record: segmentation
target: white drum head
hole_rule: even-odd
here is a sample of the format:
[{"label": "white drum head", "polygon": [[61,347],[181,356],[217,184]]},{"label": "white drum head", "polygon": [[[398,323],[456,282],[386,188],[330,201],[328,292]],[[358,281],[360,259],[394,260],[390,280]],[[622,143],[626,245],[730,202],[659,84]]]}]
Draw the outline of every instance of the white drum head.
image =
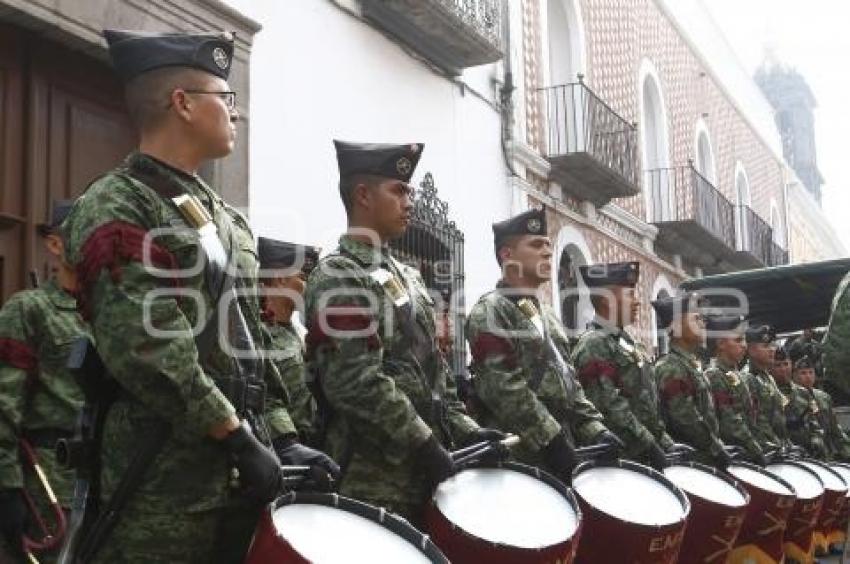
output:
[{"label": "white drum head", "polygon": [[828,470],[823,466],[808,461],[802,460],[799,462],[816,473],[820,478],[825,488],[835,491],[844,491],[847,489],[847,485],[837,476]]},{"label": "white drum head", "polygon": [[794,487],[796,494],[799,499],[814,499],[823,494],[825,490],[822,483],[817,477],[805,469],[795,465],[784,463],[778,463],[767,466],[767,470],[776,474],[788,482]]},{"label": "white drum head", "polygon": [[[850,486],[850,467],[839,465],[830,465],[830,468],[835,471],[844,478],[845,482]],[[850,499],[850,491],[849,489],[847,496]]]},{"label": "white drum head", "polygon": [[685,508],[675,494],[663,483],[649,476],[630,469],[604,466],[589,469],[575,476],[573,483],[574,490],[590,505],[607,514],[628,522],[644,525],[657,526],[672,525],[686,518]]},{"label": "white drum head", "polygon": [[577,514],[567,499],[554,488],[544,482],[522,472],[504,468],[475,468],[465,470],[448,479],[439,485],[434,496],[434,502],[443,516],[469,534],[488,541],[521,548],[539,549],[565,542],[572,538],[578,526]]},{"label": "white drum head", "polygon": [[791,490],[785,485],[762,472],[747,467],[733,465],[728,467],[727,472],[736,478],[745,483],[766,491],[781,495],[795,495],[795,492]]},{"label": "white drum head", "polygon": [[700,469],[688,466],[675,465],[664,469],[664,475],[685,492],[706,500],[730,507],[742,507],[747,504],[747,500],[741,492],[727,481],[708,472]]},{"label": "white drum head", "polygon": [[276,529],[294,548],[302,556],[315,564],[336,564],[340,562],[364,563],[384,562],[422,564],[430,564],[430,560],[414,546],[401,537],[376,523],[350,512],[318,504],[297,503],[283,506],[274,511],[273,522]]}]

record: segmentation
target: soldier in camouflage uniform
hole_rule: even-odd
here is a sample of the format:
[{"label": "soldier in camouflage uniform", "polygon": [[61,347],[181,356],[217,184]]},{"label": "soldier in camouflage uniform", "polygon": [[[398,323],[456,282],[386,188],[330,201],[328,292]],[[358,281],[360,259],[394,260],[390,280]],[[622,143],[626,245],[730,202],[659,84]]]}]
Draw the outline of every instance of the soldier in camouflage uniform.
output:
[{"label": "soldier in camouflage uniform", "polygon": [[316,403],[307,386],[305,364],[303,354],[304,345],[302,329],[292,317],[296,310],[303,311],[303,296],[306,279],[318,261],[319,249],[260,237],[257,241],[263,291],[263,321],[271,336],[271,351],[270,358],[276,365],[284,381],[289,399],[289,412],[302,443],[316,445]]},{"label": "soldier in camouflage uniform", "polygon": [[830,394],[837,405],[842,406],[850,405],[850,345],[850,300],[850,271],[843,278],[839,284],[832,302],[829,322],[826,333],[823,338],[821,348],[822,354],[823,376],[822,388]]},{"label": "soldier in camouflage uniform", "polygon": [[785,347],[779,347],[776,351],[771,372],[779,390],[787,400],[785,411],[786,427],[789,440],[805,449],[810,456],[824,460],[828,456],[825,441],[825,433],[818,418],[818,405],[814,398],[801,386],[792,380],[792,362]]},{"label": "soldier in camouflage uniform", "polygon": [[785,421],[785,407],[788,399],[779,391],[773,378],[769,371],[773,367],[775,352],[774,339],[776,334],[769,325],[751,325],[746,332],[748,363],[743,374],[745,382],[749,390],[754,404],[756,415],[753,430],[754,435],[766,453],[788,445],[787,432]]},{"label": "soldier in camouflage uniform", "polygon": [[750,393],[739,368],[746,354],[746,346],[744,340],[744,320],[739,316],[728,316],[717,315],[706,318],[707,339],[708,351],[712,358],[705,372],[705,376],[710,384],[719,425],[720,437],[725,444],[734,445],[742,448],[746,457],[749,461],[763,466],[767,464],[763,451],[752,430],[756,420],[756,412]]},{"label": "soldier in camouflage uniform", "polygon": [[690,445],[697,449],[695,460],[724,469],[732,462],[719,435],[719,425],[709,381],[700,368],[696,353],[702,346],[705,338],[705,325],[699,306],[699,296],[694,293],[686,293],[681,296],[666,298],[651,302],[657,314],[658,326],[668,331],[670,336],[670,352],[664,355],[656,362],[655,369],[662,409],[667,428],[674,439]]},{"label": "soldier in camouflage uniform", "polygon": [[530,210],[493,226],[496,257],[502,269],[502,277],[495,290],[482,296],[471,310],[467,323],[466,334],[472,354],[473,385],[481,413],[479,419],[482,423],[519,435],[523,441],[513,453],[521,462],[541,466],[568,482],[576,462],[574,447],[578,444],[609,443],[617,450],[623,445],[602,423],[602,416],[587,399],[572,367],[566,362],[569,357],[567,337],[553,310],[539,299],[542,284],[551,279],[551,244],[547,235],[545,210]]},{"label": "soldier in camouflage uniform", "polygon": [[597,313],[587,332],[581,336],[572,353],[572,360],[588,398],[605,417],[605,425],[626,443],[625,457],[648,463],[659,468],[666,464],[665,452],[677,447],[666,431],[660,412],[656,383],[648,357],[624,328],[632,323],[637,313],[638,303],[633,296],[639,273],[639,264],[635,262],[580,267],[580,272],[591,293],[591,300]]},{"label": "soldier in camouflage uniform", "polygon": [[847,433],[839,424],[833,409],[832,398],[827,392],[814,387],[816,373],[814,364],[807,356],[803,356],[794,363],[793,377],[795,382],[804,388],[807,397],[816,402],[813,407],[820,425],[824,432],[824,441],[827,453],[827,460],[834,460],[844,462],[850,462],[850,437]]},{"label": "soldier in camouflage uniform", "polygon": [[[128,110],[140,131],[140,147],[119,167],[94,181],[76,203],[64,226],[69,261],[75,266],[79,283],[79,306],[90,321],[100,357],[119,390],[104,424],[100,463],[103,502],[110,500],[138,450],[167,428],[154,463],[145,469],[113,531],[100,548],[95,562],[242,562],[259,510],[282,490],[280,463],[335,470],[327,456],[295,443],[296,430],[287,411],[285,387],[273,363],[264,362],[259,351],[268,348],[259,318],[256,248],[244,217],[224,202],[196,173],[203,162],[230,154],[235,141],[236,100],[226,81],[234,51],[231,34],[184,35],[105,31],[113,64],[126,85]],[[217,334],[221,325],[227,326],[227,334]],[[219,300],[227,306],[217,315]]]},{"label": "soldier in camouflage uniform", "polygon": [[[65,366],[72,342],[78,337],[87,335],[88,328],[77,311],[73,293],[77,287],[73,268],[65,261],[63,240],[57,230],[71,208],[70,200],[54,203],[50,222],[39,229],[45,241],[45,246],[56,274],[44,286],[19,292],[12,296],[0,311],[0,521],[3,538],[12,551],[19,553],[28,513],[20,489],[25,488],[38,503],[40,513],[49,519],[51,515],[42,487],[32,471],[24,473],[19,458],[18,442],[22,439],[31,445],[61,506],[67,510],[70,506],[74,487],[74,471],[58,467],[54,453],[55,443],[61,438],[68,438],[72,435],[83,398],[80,390]],[[42,553],[37,556],[41,562],[53,561],[53,557]],[[42,534],[39,530],[29,534],[33,539],[40,539]]]},{"label": "soldier in camouflage uniform", "polygon": [[497,431],[482,429],[466,414],[463,404],[458,400],[455,383],[436,341],[435,303],[418,271],[395,260],[386,242],[404,235],[412,212],[410,178],[422,152],[422,144],[400,145],[357,144],[335,141],[340,177],[340,194],[348,219],[348,231],[340,239],[338,248],[319,262],[309,279],[305,297],[306,304],[308,369],[321,391],[319,405],[326,432],[326,445],[343,467],[340,493],[390,509],[417,523],[434,486],[456,471],[448,450],[472,442],[504,437]]}]

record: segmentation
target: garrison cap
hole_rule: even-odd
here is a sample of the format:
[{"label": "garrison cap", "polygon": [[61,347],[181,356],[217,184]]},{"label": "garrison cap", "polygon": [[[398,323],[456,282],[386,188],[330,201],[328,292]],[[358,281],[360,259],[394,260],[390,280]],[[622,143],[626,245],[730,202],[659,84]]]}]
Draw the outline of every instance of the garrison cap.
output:
[{"label": "garrison cap", "polygon": [[526,211],[505,220],[492,224],[494,240],[494,245],[498,258],[498,250],[504,243],[506,239],[512,236],[531,235],[545,236],[548,233],[545,209],[531,209]]},{"label": "garrison cap", "polygon": [[794,370],[812,369],[816,368],[815,367],[814,363],[808,355],[805,355],[800,358],[794,363]]},{"label": "garrison cap", "polygon": [[746,341],[748,344],[753,343],[761,343],[768,344],[773,342],[776,336],[775,332],[771,326],[766,324],[762,324],[760,325],[751,325],[746,332]]},{"label": "garrison cap", "polygon": [[791,360],[787,349],[783,346],[784,347],[777,347],[774,357],[774,361],[782,361]]},{"label": "garrison cap", "polygon": [[334,140],[339,170],[340,179],[356,174],[368,174],[409,182],[421,156],[425,145],[421,143],[401,144],[388,144],[356,143]]},{"label": "garrison cap", "polygon": [[300,271],[309,274],[315,267],[319,259],[320,249],[316,247],[296,244],[263,237],[258,237],[258,256],[261,269],[267,270],[274,269],[292,269],[300,264]]},{"label": "garrison cap", "polygon": [[725,315],[715,314],[706,317],[706,328],[708,331],[720,333],[730,333],[735,332],[741,329],[745,321],[745,317],[738,315]]},{"label": "garrison cap", "polygon": [[639,276],[640,266],[639,262],[633,261],[631,262],[611,263],[580,266],[579,271],[587,287],[591,288],[596,287],[615,286],[634,287],[637,283]]},{"label": "garrison cap", "polygon": [[36,227],[38,231],[42,236],[46,236],[52,233],[61,225],[72,209],[75,200],[69,199],[67,200],[59,200],[53,203],[49,222],[40,224]]},{"label": "garrison cap", "polygon": [[699,309],[702,305],[702,301],[698,292],[686,292],[681,295],[663,298],[650,302],[656,312],[657,321],[660,328],[668,328],[676,317],[682,316],[692,311]]},{"label": "garrison cap", "polygon": [[109,47],[109,51],[115,71],[125,83],[146,72],[164,67],[188,67],[201,70],[226,80],[231,70],[234,46],[234,35],[228,32],[193,34],[173,33],[159,33],[139,31],[115,30],[104,30],[103,33]]}]

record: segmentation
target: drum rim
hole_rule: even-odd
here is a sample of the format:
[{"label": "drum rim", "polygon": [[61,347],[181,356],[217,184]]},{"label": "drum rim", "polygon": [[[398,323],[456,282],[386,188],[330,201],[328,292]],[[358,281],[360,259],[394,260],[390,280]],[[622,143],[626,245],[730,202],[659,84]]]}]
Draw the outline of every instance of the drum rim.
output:
[{"label": "drum rim", "polygon": [[494,463],[479,462],[464,466],[458,473],[471,469],[507,469],[536,478],[552,487],[565,498],[576,514],[577,527],[571,536],[566,540],[549,545],[536,548],[525,548],[501,542],[483,539],[469,532],[447,518],[440,509],[435,499],[436,489],[431,498],[431,505],[449,525],[454,531],[467,538],[476,542],[483,543],[495,549],[504,549],[542,552],[559,545],[572,543],[580,532],[583,524],[583,515],[579,504],[572,490],[550,473],[537,467],[510,461],[502,461]]},{"label": "drum rim", "polygon": [[690,492],[680,486],[676,486],[684,491],[686,495],[693,496],[701,500],[733,509],[738,508],[746,508],[749,504],[751,500],[749,493],[734,476],[725,473],[714,467],[704,464],[692,461],[682,461],[670,465],[670,467],[681,466],[688,467],[709,473],[730,485],[744,497],[744,504],[741,506],[735,506],[712,500]]},{"label": "drum rim", "polygon": [[[770,471],[763,467],[744,461],[735,461],[731,466],[740,466],[757,472],[763,474],[772,479],[778,482],[789,489],[791,493],[779,493],[768,490],[759,486],[743,480],[741,481],[751,487],[771,495],[775,495],[787,498],[797,498],[796,490],[791,483],[780,476]],[[732,475],[736,479],[740,479],[733,475]]]},{"label": "drum rim", "polygon": [[831,468],[827,463],[811,458],[802,458],[801,462],[811,463],[827,471],[840,479],[845,486],[844,489],[837,490],[832,488],[827,487],[826,483],[824,481],[824,488],[830,491],[837,492],[843,492],[846,496],[850,487],[850,483],[836,471]]},{"label": "drum rim", "polygon": [[823,493],[818,496],[807,498],[802,498],[797,494],[795,493],[797,499],[801,499],[805,500],[816,499],[823,496],[827,489],[819,475],[813,470],[798,462],[794,460],[780,460],[777,462],[772,463],[768,466],[783,464],[788,464],[803,469],[811,474],[816,477],[818,481],[823,489]]},{"label": "drum rim", "polygon": [[[582,462],[572,471],[572,484],[577,476],[583,472],[596,468],[618,468],[632,470],[642,474],[657,478],[679,500],[683,508],[683,516],[675,522],[663,525],[649,525],[633,522],[600,510],[598,511],[617,521],[631,525],[636,525],[658,529],[663,529],[686,522],[691,512],[691,504],[685,492],[660,472],[650,467],[629,460],[619,459],[614,461],[590,460]],[[576,488],[572,486],[576,496],[582,497]]]},{"label": "drum rim", "polygon": [[[270,503],[266,509],[273,525],[275,511],[285,506],[300,504],[307,504],[320,505],[343,510],[355,514],[389,530],[402,538],[420,551],[434,564],[451,564],[448,559],[437,545],[431,540],[430,536],[418,530],[405,519],[381,507],[377,507],[357,500],[334,493],[301,492],[292,491],[280,496]],[[273,527],[275,535],[281,540],[291,545],[289,540]]]}]

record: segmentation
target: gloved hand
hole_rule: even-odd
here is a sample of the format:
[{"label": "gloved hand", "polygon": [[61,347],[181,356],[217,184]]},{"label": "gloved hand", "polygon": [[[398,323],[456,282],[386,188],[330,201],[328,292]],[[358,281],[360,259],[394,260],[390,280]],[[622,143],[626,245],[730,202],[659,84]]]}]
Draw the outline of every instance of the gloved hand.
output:
[{"label": "gloved hand", "polygon": [[233,457],[235,465],[239,473],[239,479],[245,495],[259,503],[266,503],[273,500],[281,493],[283,481],[279,460],[273,451],[261,443],[254,435],[250,426],[246,421],[242,421],[237,429],[231,432],[221,441],[223,445]]},{"label": "gloved hand", "polygon": [[507,434],[497,429],[487,428],[481,428],[477,429],[468,436],[466,441],[462,446],[470,446],[479,443],[488,443],[492,450],[481,456],[480,461],[485,464],[496,464],[509,458],[510,454],[509,448],[499,442],[506,438]]},{"label": "gloved hand", "polygon": [[341,471],[339,465],[324,452],[310,448],[299,443],[290,437],[279,437],[273,441],[273,447],[281,463],[285,466],[310,466],[309,477],[319,491],[331,491],[335,481],[341,477]]},{"label": "gloved hand", "polygon": [[434,488],[456,472],[456,467],[449,452],[442,446],[433,434],[419,447],[416,453],[415,458],[423,471],[425,475],[430,487]]},{"label": "gloved hand", "polygon": [[768,466],[769,462],[767,455],[764,453],[759,451],[750,456],[750,459],[756,464],[763,467]]},{"label": "gloved hand", "polygon": [[662,471],[665,467],[669,466],[669,462],[664,452],[657,443],[653,442],[649,448],[645,452],[645,456],[650,466],[659,471]]},{"label": "gloved hand", "polygon": [[28,521],[28,511],[20,489],[6,489],[0,491],[0,531],[8,546],[15,551],[16,555],[22,555],[23,551],[22,541],[22,537],[26,529]]},{"label": "gloved hand", "polygon": [[724,449],[720,449],[712,457],[717,468],[724,471],[733,463],[733,458],[730,453]]},{"label": "gloved hand", "polygon": [[617,459],[621,453],[625,450],[625,445],[619,437],[608,429],[600,433],[596,436],[595,443],[610,446],[610,452],[603,457],[604,459],[609,460]]},{"label": "gloved hand", "polygon": [[565,482],[570,483],[572,476],[572,471],[578,463],[578,458],[574,449],[562,431],[552,439],[541,451],[544,461],[551,471],[560,479]]},{"label": "gloved hand", "polygon": [[669,454],[684,454],[686,455],[695,453],[697,449],[695,449],[689,445],[682,443],[673,443],[667,448],[666,453]]}]

